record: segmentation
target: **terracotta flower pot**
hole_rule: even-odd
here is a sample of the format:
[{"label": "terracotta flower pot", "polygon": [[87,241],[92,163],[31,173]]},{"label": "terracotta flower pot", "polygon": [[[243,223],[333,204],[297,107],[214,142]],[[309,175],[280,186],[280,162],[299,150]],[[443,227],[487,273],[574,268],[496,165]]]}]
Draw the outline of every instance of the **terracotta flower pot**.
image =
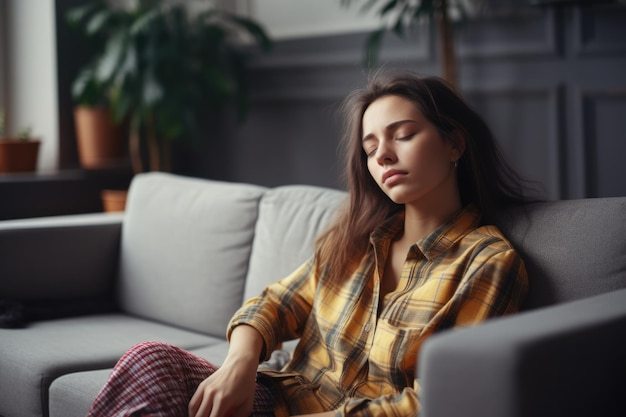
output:
[{"label": "terracotta flower pot", "polygon": [[40,141],[31,139],[25,140],[9,138],[5,139],[0,138],[0,173],[19,172],[31,172],[36,171],[40,145]]},{"label": "terracotta flower pot", "polygon": [[81,166],[86,169],[101,169],[113,167],[119,165],[124,158],[126,150],[122,126],[114,124],[109,110],[105,108],[80,106],[74,109],[74,117],[79,158]]},{"label": "terracotta flower pot", "polygon": [[124,211],[128,192],[125,190],[112,190],[109,189],[101,191],[101,197],[103,205],[103,210],[106,212],[117,212]]}]

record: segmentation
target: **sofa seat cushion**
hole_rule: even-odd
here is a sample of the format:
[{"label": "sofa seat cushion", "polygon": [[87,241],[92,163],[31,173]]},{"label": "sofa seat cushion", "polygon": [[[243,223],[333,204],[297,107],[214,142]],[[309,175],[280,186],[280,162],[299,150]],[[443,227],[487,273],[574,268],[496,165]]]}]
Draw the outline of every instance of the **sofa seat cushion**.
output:
[{"label": "sofa seat cushion", "polygon": [[132,314],[223,338],[229,319],[242,303],[244,286],[260,199],[266,189],[259,186],[220,182],[160,173],[148,173],[135,176],[130,189],[122,232],[119,293],[122,309]]},{"label": "sofa seat cushion", "polygon": [[102,370],[78,372],[64,375],[54,380],[50,386],[49,395],[49,417],[84,417],[86,416],[91,404],[100,390],[105,384],[111,372],[111,369],[102,369]]},{"label": "sofa seat cushion", "polygon": [[121,314],[109,314],[36,322],[23,329],[0,329],[0,415],[9,416],[39,417],[48,415],[48,388],[52,380],[63,374],[92,369],[112,368],[126,350],[137,343],[148,340],[154,340],[175,344],[184,348],[191,349],[223,342],[221,339]]}]

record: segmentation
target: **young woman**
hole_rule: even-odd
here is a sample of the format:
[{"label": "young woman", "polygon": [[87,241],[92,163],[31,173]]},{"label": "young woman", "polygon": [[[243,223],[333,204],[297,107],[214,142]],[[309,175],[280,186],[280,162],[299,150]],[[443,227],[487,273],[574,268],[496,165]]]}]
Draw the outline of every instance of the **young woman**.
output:
[{"label": "young woman", "polygon": [[[90,416],[121,416],[224,417],[315,415],[384,416],[415,416],[419,408],[419,386],[416,376],[418,350],[427,337],[440,330],[469,325],[517,311],[527,291],[527,277],[522,260],[496,227],[489,225],[503,207],[524,202],[519,180],[503,161],[488,127],[447,84],[437,78],[422,78],[409,74],[373,77],[367,87],[350,95],[345,104],[347,123],[345,142],[349,201],[332,227],[319,238],[314,256],[286,278],[266,288],[261,296],[251,299],[234,315],[228,329],[230,347],[226,360],[219,368],[178,348],[158,343],[143,343],[131,349],[118,363],[92,407]],[[301,338],[290,361],[282,371],[256,371],[260,360],[266,359],[282,340]]]}]

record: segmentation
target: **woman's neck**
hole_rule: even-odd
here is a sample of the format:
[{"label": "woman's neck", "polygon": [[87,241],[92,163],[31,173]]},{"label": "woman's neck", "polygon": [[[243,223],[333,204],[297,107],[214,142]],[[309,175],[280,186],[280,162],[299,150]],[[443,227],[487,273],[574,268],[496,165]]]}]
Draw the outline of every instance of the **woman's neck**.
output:
[{"label": "woman's neck", "polygon": [[405,208],[404,232],[400,240],[412,244],[422,239],[442,225],[451,220],[463,207],[458,193],[450,199],[441,200],[430,206],[423,204],[407,204]]}]

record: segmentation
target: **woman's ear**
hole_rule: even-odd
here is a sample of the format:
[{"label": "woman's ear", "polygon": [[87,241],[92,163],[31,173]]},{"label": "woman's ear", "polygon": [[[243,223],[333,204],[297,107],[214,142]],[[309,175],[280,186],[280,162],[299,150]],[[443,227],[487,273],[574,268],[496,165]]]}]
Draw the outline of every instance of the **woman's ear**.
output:
[{"label": "woman's ear", "polygon": [[465,150],[466,142],[465,137],[459,130],[455,130],[450,136],[450,141],[452,146],[451,151],[451,159],[453,162],[459,160],[462,156]]}]

